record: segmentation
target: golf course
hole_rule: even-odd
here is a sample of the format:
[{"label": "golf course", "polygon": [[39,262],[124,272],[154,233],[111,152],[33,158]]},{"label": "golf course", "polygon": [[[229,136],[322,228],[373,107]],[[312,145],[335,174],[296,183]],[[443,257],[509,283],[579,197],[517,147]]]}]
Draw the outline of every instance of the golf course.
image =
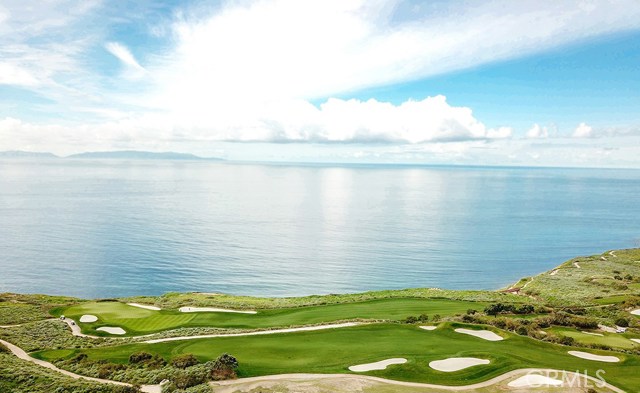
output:
[{"label": "golf course", "polygon": [[[12,365],[13,375],[39,364],[49,369],[48,373],[66,373],[76,378],[89,377],[90,381],[73,382],[100,386],[99,391],[187,392],[234,391],[234,384],[244,390],[243,380],[254,381],[250,386],[262,389],[261,382],[273,387],[255,391],[296,391],[295,375],[288,388],[286,374],[309,375],[316,387],[342,374],[371,383],[371,392],[388,391],[388,384],[409,384],[400,391],[430,392],[435,387],[490,391],[510,390],[509,386],[526,386],[528,390],[550,391],[575,385],[561,379],[543,379],[547,385],[541,387],[532,382],[517,380],[527,370],[562,370],[589,377],[583,387],[602,392],[640,392],[640,298],[637,293],[639,249],[632,249],[573,259],[548,272],[524,279],[500,291],[450,291],[431,288],[294,298],[254,298],[215,294],[168,294],[156,297],[88,300],[40,295],[2,294],[0,305],[0,339],[16,348],[0,351],[0,360],[16,355],[32,363]],[[0,387],[13,386],[11,377],[0,373]],[[260,379],[279,375],[278,384]],[[573,293],[563,294],[561,287],[573,288]],[[44,391],[35,381],[33,391]],[[337,386],[331,390],[348,392]]]}]

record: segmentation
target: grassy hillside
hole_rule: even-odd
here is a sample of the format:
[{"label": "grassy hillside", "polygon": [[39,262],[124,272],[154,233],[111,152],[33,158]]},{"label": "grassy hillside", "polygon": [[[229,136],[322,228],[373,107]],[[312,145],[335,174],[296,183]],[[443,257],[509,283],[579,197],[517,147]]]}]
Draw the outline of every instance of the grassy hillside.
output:
[{"label": "grassy hillside", "polygon": [[613,303],[620,303],[634,296],[640,296],[640,249],[630,249],[626,250],[611,251],[598,255],[583,257],[577,257],[563,263],[555,269],[535,276],[529,280],[521,280],[516,286],[521,288],[521,293],[534,296],[549,304],[559,306],[583,306]]}]

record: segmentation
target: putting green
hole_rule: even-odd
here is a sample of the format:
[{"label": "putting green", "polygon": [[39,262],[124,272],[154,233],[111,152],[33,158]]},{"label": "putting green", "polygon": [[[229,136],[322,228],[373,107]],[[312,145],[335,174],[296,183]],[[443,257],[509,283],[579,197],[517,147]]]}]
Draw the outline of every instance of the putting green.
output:
[{"label": "putting green", "polygon": [[[500,331],[506,340],[491,342],[456,333],[453,328],[474,326],[446,323],[435,331],[427,332],[414,325],[388,324],[376,324],[320,331],[258,336],[228,337],[166,342],[155,344],[134,344],[94,349],[76,350],[71,354],[58,351],[46,351],[35,354],[40,358],[50,360],[71,357],[78,353],[86,353],[90,359],[126,363],[133,352],[143,351],[158,354],[168,360],[180,354],[192,353],[202,361],[213,359],[225,351],[237,357],[240,363],[239,375],[243,377],[287,373],[348,373],[348,367],[355,364],[368,363],[390,358],[401,357],[408,359],[407,364],[391,365],[384,370],[368,372],[366,374],[398,380],[454,385],[463,385],[487,380],[514,369],[535,367],[561,369],[572,371],[579,370],[595,377],[597,369],[604,369],[606,381],[629,391],[634,391],[640,384],[640,357],[625,354],[615,353],[622,361],[614,365],[580,359],[567,354],[567,350],[572,348],[551,344]],[[490,360],[491,364],[476,366],[453,373],[439,372],[428,367],[429,362],[451,357],[476,357]],[[611,355],[611,352],[588,350],[596,354]]]},{"label": "putting green", "polygon": [[58,310],[56,314],[63,314],[77,321],[84,314],[96,315],[99,319],[96,323],[79,323],[84,333],[101,334],[94,329],[103,326],[118,326],[127,331],[127,335],[136,335],[145,334],[182,327],[209,327],[254,329],[308,325],[354,319],[369,319],[400,320],[410,316],[427,315],[432,319],[436,314],[447,316],[464,313],[469,309],[482,310],[488,303],[440,299],[414,298],[393,298],[341,304],[278,309],[259,310],[257,314],[243,314],[218,312],[184,313],[174,310],[152,311],[118,302],[99,302],[85,303]]}]

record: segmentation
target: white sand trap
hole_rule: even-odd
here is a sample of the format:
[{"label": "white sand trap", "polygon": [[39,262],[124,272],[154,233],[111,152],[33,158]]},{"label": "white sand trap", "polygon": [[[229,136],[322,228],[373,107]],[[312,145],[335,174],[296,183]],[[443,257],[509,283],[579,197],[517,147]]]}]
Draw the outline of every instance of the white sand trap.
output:
[{"label": "white sand trap", "polygon": [[570,355],[584,359],[597,361],[604,362],[608,362],[613,363],[618,362],[621,360],[617,357],[613,356],[607,356],[597,355],[585,352],[579,351],[567,351]]},{"label": "white sand trap", "polygon": [[631,314],[640,316],[640,309],[636,309],[636,310],[631,311]]},{"label": "white sand trap", "polygon": [[475,330],[460,328],[456,329],[455,328],[455,332],[469,335],[484,339],[490,341],[499,341],[504,340],[504,338],[491,331],[485,330]]},{"label": "white sand trap", "polygon": [[590,335],[603,337],[603,334],[599,333],[590,332],[584,331],[580,331],[581,333]]},{"label": "white sand trap", "polygon": [[92,315],[82,315],[79,320],[80,322],[85,323],[90,323],[95,322],[99,319],[96,316]]},{"label": "white sand trap", "polygon": [[549,273],[551,274],[549,275],[553,275],[552,276],[557,274],[559,270],[560,269],[555,269]]},{"label": "white sand trap", "polygon": [[462,357],[458,358],[450,358],[442,360],[433,361],[429,363],[429,367],[436,370],[444,372],[453,372],[479,365],[485,365],[490,363],[490,360],[468,357]]},{"label": "white sand trap", "polygon": [[527,374],[508,383],[508,387],[517,387],[515,388],[524,387],[531,387],[554,386],[561,386],[564,381],[537,374]]},{"label": "white sand trap", "polygon": [[196,312],[223,312],[234,313],[253,314],[257,314],[257,311],[247,310],[238,310],[218,308],[208,307],[181,307],[178,311],[187,313]]},{"label": "white sand trap", "polygon": [[640,339],[633,338],[631,339],[630,340],[636,343],[640,344]]},{"label": "white sand trap", "polygon": [[117,335],[122,335],[126,334],[126,331],[123,329],[119,327],[100,327],[95,330],[101,331],[108,332],[106,333]]},{"label": "white sand trap", "polygon": [[351,366],[349,368],[350,371],[359,372],[363,372],[375,370],[384,370],[387,366],[397,364],[403,364],[407,362],[407,359],[403,358],[393,358],[371,363],[363,364]]},{"label": "white sand trap", "polygon": [[438,326],[419,326],[419,328],[425,330],[432,331],[438,328],[436,327]]},{"label": "white sand trap", "polygon": [[131,306],[145,309],[149,310],[158,311],[162,309],[160,308],[155,306],[139,304],[140,303],[127,303],[127,305]]}]

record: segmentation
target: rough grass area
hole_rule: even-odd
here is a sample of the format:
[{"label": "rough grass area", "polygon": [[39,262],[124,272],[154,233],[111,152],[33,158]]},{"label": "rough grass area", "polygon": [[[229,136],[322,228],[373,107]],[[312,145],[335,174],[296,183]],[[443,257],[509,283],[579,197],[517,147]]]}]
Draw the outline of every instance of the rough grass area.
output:
[{"label": "rough grass area", "polygon": [[77,299],[67,297],[39,295],[28,295],[8,293],[2,293],[0,296],[0,325],[10,325],[19,324],[50,318],[49,310],[57,306],[71,304],[77,302]]},{"label": "rough grass area", "polygon": [[113,385],[102,384],[81,380],[75,380],[71,378],[22,360],[10,354],[0,353],[0,392],[25,393],[127,393],[130,389]]},{"label": "rough grass area", "polygon": [[[66,359],[80,353],[87,354],[92,360],[103,360],[116,363],[127,363],[131,354],[142,350],[159,355],[168,360],[180,354],[192,353],[202,361],[210,360],[224,352],[233,353],[240,362],[239,376],[255,376],[297,372],[322,373],[348,373],[348,366],[397,357],[403,357],[409,360],[406,364],[389,366],[386,370],[370,372],[366,374],[397,380],[453,385],[463,385],[483,381],[518,368],[539,367],[572,370],[586,370],[593,376],[598,369],[605,369],[607,381],[629,391],[635,391],[640,384],[640,357],[632,355],[593,350],[588,351],[601,354],[612,354],[622,359],[622,363],[608,364],[580,359],[566,354],[572,348],[542,342],[496,330],[506,340],[493,342],[454,332],[455,327],[474,327],[469,325],[443,323],[436,331],[425,331],[414,325],[378,324],[331,330],[262,336],[230,337],[168,342],[153,344],[132,344],[114,347],[76,350],[71,354],[64,354]],[[429,361],[445,359],[450,357],[476,357],[491,360],[491,365],[473,367],[453,373],[438,372],[428,366]],[[41,358],[55,361],[60,357],[59,353],[46,351],[35,354]]]},{"label": "rough grass area", "polygon": [[192,293],[169,293],[159,296],[142,296],[120,299],[124,302],[132,302],[149,304],[168,309],[176,309],[182,306],[215,307],[242,309],[275,309],[347,303],[360,302],[370,300],[394,298],[443,298],[468,301],[489,302],[526,302],[527,300],[515,295],[492,291],[449,290],[434,288],[415,288],[411,289],[374,291],[352,294],[340,294],[316,295],[301,297],[267,298],[228,295],[224,294]]},{"label": "rough grass area", "polygon": [[240,329],[260,329],[319,324],[348,320],[402,320],[410,316],[426,315],[432,320],[436,315],[447,316],[465,313],[468,309],[483,310],[488,303],[445,299],[409,298],[391,298],[350,303],[280,309],[271,309],[261,310],[256,314],[247,314],[216,312],[194,313],[182,313],[176,310],[153,311],[131,306],[118,302],[98,302],[84,303],[56,311],[78,321],[81,315],[88,314],[97,316],[99,321],[92,323],[79,323],[85,332],[93,334],[105,334],[94,329],[103,326],[118,326],[124,328],[129,335],[147,334],[160,331],[185,327],[210,327]]},{"label": "rough grass area", "polygon": [[78,337],[71,335],[69,328],[64,322],[57,320],[43,320],[45,321],[32,322],[19,326],[10,328],[0,329],[0,338],[18,346],[28,352],[45,349],[68,348],[93,347],[109,343],[107,339],[94,339]]},{"label": "rough grass area", "polygon": [[[579,257],[569,260],[555,269],[535,276],[522,291],[525,294],[541,298],[550,304],[564,306],[576,305],[581,306],[592,304],[611,304],[624,301],[629,295],[636,295],[640,293],[636,284],[640,282],[640,249],[631,249],[614,251],[587,257]],[[557,269],[555,275],[550,273]]]}]

